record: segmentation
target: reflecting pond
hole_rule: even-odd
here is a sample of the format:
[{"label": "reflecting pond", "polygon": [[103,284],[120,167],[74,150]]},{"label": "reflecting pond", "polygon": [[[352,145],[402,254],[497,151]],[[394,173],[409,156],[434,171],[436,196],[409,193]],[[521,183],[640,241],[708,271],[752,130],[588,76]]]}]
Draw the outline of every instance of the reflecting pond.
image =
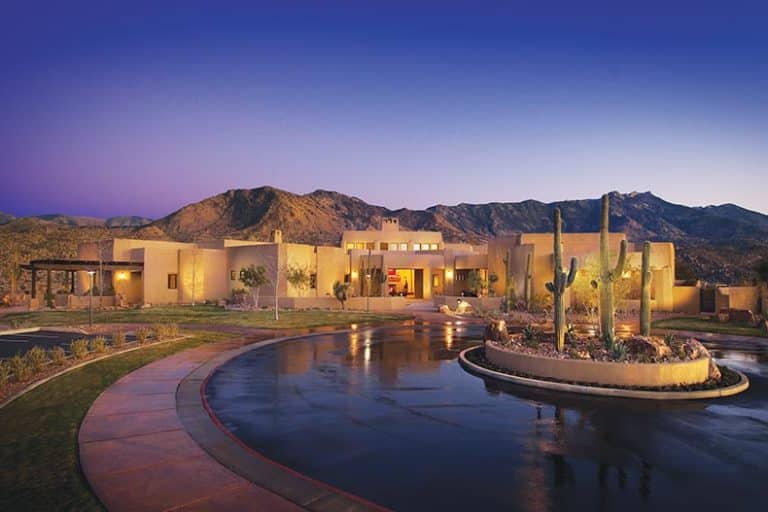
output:
[{"label": "reflecting pond", "polygon": [[319,480],[396,510],[650,510],[677,507],[702,510],[764,508],[768,495],[768,346],[741,343],[708,344],[720,361],[749,375],[752,389],[735,397],[708,401],[660,402],[592,398],[544,391],[487,381],[463,371],[456,359],[460,350],[478,341],[482,327],[456,323],[416,325],[310,337],[247,352],[221,367],[211,380],[205,394],[221,422],[248,445],[275,460]]}]

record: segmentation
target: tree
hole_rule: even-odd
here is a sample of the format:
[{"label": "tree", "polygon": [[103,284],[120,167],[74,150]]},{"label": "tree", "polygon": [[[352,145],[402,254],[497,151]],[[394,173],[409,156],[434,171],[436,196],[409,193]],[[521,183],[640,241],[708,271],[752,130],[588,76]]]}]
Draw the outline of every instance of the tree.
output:
[{"label": "tree", "polygon": [[345,309],[345,303],[348,297],[348,291],[350,287],[350,283],[346,282],[341,282],[337,280],[333,286],[333,293],[336,299],[340,302],[342,310]]},{"label": "tree", "polygon": [[251,291],[255,309],[258,309],[258,304],[260,287],[269,283],[265,267],[251,264],[248,268],[241,268],[239,280],[246,287]]},{"label": "tree", "polygon": [[297,265],[288,264],[285,269],[286,280],[293,286],[299,290],[299,294],[302,295],[305,290],[309,287],[311,280],[311,274],[307,267]]},{"label": "tree", "polygon": [[475,269],[470,271],[467,275],[467,286],[470,291],[474,293],[479,297],[482,296],[483,292],[487,287],[487,281],[483,279],[480,271]]}]

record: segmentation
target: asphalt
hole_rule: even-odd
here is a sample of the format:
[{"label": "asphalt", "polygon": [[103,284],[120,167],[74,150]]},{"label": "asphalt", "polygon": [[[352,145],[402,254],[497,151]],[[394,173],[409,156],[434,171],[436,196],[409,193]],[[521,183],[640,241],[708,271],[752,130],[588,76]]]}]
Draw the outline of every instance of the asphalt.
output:
[{"label": "asphalt", "polygon": [[[76,339],[85,338],[89,339],[95,337],[95,335],[87,335],[82,333],[76,332],[45,330],[38,331],[25,333],[0,335],[0,359],[6,359],[18,354],[22,355],[35,346],[48,350],[56,346],[62,346],[68,354],[69,352],[69,344]],[[135,337],[132,335],[125,337],[128,344],[135,342]],[[111,336],[106,336],[108,343],[111,343]]]}]

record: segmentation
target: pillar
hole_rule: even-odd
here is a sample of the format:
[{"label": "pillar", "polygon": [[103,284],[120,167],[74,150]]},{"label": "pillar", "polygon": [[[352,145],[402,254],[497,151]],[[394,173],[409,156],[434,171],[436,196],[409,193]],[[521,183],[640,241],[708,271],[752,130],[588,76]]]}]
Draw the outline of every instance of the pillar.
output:
[{"label": "pillar", "polygon": [[75,293],[75,271],[70,271],[70,282],[71,280],[70,287],[70,293],[74,295]]},{"label": "pillar", "polygon": [[52,286],[51,271],[50,269],[46,271],[46,293],[45,298],[47,302],[51,296],[52,298]]},{"label": "pillar", "polygon": [[34,299],[36,298],[37,280],[37,272],[36,270],[33,266],[31,269],[31,298]]}]

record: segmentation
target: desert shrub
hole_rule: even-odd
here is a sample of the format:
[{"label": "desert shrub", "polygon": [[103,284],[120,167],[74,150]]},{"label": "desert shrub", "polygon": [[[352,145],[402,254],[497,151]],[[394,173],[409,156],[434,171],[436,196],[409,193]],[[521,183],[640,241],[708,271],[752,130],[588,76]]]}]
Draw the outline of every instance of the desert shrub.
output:
[{"label": "desert shrub", "polygon": [[169,323],[167,324],[159,324],[154,327],[154,334],[156,339],[159,340],[171,339],[178,336],[178,324]]},{"label": "desert shrub", "polygon": [[15,378],[16,382],[22,382],[27,380],[30,376],[30,368],[26,359],[26,358],[21,356],[17,354],[9,360],[10,368]]},{"label": "desert shrub", "polygon": [[70,342],[70,350],[72,357],[76,360],[80,360],[86,357],[89,351],[89,344],[87,339],[78,339]]},{"label": "desert shrub", "polygon": [[63,366],[66,361],[66,354],[63,348],[59,346],[55,346],[49,351],[49,355],[52,362],[55,366]]},{"label": "desert shrub", "polygon": [[89,348],[91,352],[98,353],[102,353],[106,352],[107,348],[106,338],[103,336],[99,336],[92,338],[89,342]]},{"label": "desert shrub", "polygon": [[48,362],[48,358],[45,350],[38,346],[35,346],[26,353],[25,356],[29,368],[31,372],[36,373],[42,372]]},{"label": "desert shrub", "polygon": [[675,342],[675,338],[674,334],[670,333],[666,333],[664,336],[664,340],[667,345],[670,346]]},{"label": "desert shrub", "polygon": [[112,335],[112,346],[117,349],[122,348],[126,342],[126,338],[125,334],[120,330],[116,330]]},{"label": "desert shrub", "polygon": [[139,327],[136,331],[137,342],[141,345],[145,344],[148,340],[150,335],[150,329],[146,327]]},{"label": "desert shrub", "polygon": [[11,372],[9,364],[5,360],[0,360],[0,390],[3,390],[7,386],[10,379]]},{"label": "desert shrub", "polygon": [[615,361],[622,361],[626,359],[627,351],[626,346],[624,342],[619,340],[615,340],[612,345],[611,349],[611,353],[612,357]]},{"label": "desert shrub", "polygon": [[525,345],[534,348],[538,346],[538,342],[539,334],[535,328],[530,324],[528,324],[522,329],[523,341]]}]

